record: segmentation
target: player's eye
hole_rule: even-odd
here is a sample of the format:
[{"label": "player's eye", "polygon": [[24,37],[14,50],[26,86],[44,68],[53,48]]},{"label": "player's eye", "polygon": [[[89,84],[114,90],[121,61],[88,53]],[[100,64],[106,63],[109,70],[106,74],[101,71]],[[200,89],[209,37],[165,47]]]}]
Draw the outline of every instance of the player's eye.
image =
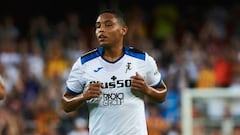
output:
[{"label": "player's eye", "polygon": [[105,23],[105,26],[108,27],[112,26],[113,24],[113,23],[108,21],[108,22]]},{"label": "player's eye", "polygon": [[101,24],[100,26],[100,23],[96,23],[95,26],[96,28],[100,28]]}]

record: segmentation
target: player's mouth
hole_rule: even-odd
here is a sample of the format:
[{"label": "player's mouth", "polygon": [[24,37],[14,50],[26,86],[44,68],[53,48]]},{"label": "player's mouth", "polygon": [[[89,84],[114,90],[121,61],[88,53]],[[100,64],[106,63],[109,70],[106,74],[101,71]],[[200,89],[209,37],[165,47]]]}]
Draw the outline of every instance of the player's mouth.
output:
[{"label": "player's mouth", "polygon": [[106,41],[105,40],[107,37],[104,35],[99,35],[98,38],[100,42],[102,41]]}]

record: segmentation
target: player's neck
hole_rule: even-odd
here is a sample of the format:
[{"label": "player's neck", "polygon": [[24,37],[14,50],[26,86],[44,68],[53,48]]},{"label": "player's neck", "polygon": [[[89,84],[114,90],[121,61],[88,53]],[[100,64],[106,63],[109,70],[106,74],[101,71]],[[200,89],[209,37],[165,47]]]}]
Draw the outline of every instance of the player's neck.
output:
[{"label": "player's neck", "polygon": [[113,62],[119,59],[123,54],[123,47],[121,46],[117,46],[115,47],[105,48],[104,51],[103,58],[109,61]]}]

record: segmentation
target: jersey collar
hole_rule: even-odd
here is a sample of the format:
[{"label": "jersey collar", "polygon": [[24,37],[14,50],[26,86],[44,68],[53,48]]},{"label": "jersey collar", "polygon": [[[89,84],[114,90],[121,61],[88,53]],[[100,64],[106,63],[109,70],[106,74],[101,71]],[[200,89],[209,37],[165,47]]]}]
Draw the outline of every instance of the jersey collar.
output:
[{"label": "jersey collar", "polygon": [[[102,55],[103,57],[104,48],[105,47],[102,46],[98,47],[98,51],[101,57]],[[124,54],[126,54],[126,53],[129,49],[129,47],[125,46],[123,46]]]}]

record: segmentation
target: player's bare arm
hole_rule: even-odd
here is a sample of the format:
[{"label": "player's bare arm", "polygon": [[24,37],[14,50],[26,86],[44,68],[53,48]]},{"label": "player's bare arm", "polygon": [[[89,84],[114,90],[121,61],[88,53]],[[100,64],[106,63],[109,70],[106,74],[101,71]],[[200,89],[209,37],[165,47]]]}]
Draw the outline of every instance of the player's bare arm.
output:
[{"label": "player's bare arm", "polygon": [[136,73],[136,75],[131,77],[132,80],[131,87],[132,90],[139,91],[143,93],[155,101],[160,102],[166,101],[165,100],[167,93],[167,88],[164,82],[162,81],[159,86],[153,88],[153,87],[148,86],[146,82],[142,76],[138,73]]},{"label": "player's bare arm", "polygon": [[89,100],[89,99],[98,97],[101,93],[101,88],[102,84],[100,83],[93,83],[95,84],[90,84],[88,88],[81,94],[77,95],[70,93],[72,92],[66,91],[64,94],[62,98],[62,103],[64,111],[67,112],[75,111],[79,106],[87,100]]},{"label": "player's bare arm", "polygon": [[3,100],[6,95],[6,88],[3,80],[1,76],[0,77],[0,101],[2,98]]},{"label": "player's bare arm", "polygon": [[2,98],[3,100],[6,94],[6,90],[4,85],[0,83],[0,101]]}]

